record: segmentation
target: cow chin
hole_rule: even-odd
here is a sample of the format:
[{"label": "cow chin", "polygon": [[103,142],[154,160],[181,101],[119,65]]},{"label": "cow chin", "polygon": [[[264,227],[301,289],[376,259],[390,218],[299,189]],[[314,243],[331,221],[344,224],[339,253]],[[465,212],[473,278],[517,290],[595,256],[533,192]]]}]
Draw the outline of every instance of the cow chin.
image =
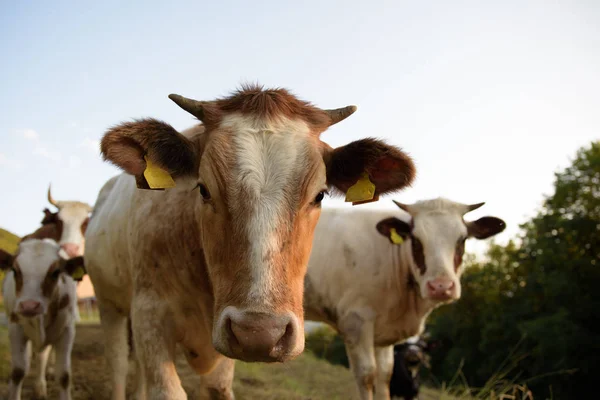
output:
[{"label": "cow chin", "polygon": [[243,310],[233,306],[228,306],[223,309],[213,328],[213,345],[217,351],[230,358],[251,362],[282,362],[290,360],[302,353],[304,346],[304,330],[302,324],[302,319],[290,312],[278,314],[274,313],[249,310]]}]

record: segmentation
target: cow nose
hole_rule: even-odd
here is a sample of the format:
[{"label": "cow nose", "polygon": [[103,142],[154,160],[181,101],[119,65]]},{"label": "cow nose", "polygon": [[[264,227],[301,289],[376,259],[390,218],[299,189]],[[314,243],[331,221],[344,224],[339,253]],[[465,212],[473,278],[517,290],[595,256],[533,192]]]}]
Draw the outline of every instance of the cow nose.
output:
[{"label": "cow nose", "polygon": [[33,300],[27,300],[19,302],[18,312],[22,315],[26,317],[33,317],[38,315],[42,313],[42,306],[40,302]]},{"label": "cow nose", "polygon": [[429,295],[432,299],[441,300],[446,300],[450,299],[454,297],[456,292],[456,285],[452,279],[444,278],[437,278],[427,282],[427,287]]},{"label": "cow nose", "polygon": [[298,323],[295,317],[287,314],[277,315],[267,313],[236,310],[225,315],[221,329],[226,342],[224,350],[225,355],[245,361],[262,361],[269,362],[286,360],[302,351],[301,347],[298,352]]},{"label": "cow nose", "polygon": [[79,255],[79,247],[81,247],[77,244],[71,243],[65,243],[60,246],[67,254],[70,258],[75,257]]}]

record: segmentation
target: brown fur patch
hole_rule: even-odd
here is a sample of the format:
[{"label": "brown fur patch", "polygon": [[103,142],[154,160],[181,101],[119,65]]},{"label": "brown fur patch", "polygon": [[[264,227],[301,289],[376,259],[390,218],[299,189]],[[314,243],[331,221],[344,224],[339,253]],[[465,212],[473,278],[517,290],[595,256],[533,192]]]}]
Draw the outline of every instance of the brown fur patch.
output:
[{"label": "brown fur patch", "polygon": [[12,312],[11,311],[10,317],[10,321],[14,323],[17,323],[18,321],[18,317],[16,313]]},{"label": "brown fur patch", "polygon": [[67,389],[69,387],[70,381],[70,376],[68,372],[65,372],[61,375],[60,380],[60,384],[63,389]]},{"label": "brown fur patch", "polygon": [[18,385],[23,379],[25,375],[25,373],[23,369],[19,368],[14,368],[12,371],[11,375],[11,379],[15,385]]},{"label": "brown fur patch", "polygon": [[69,294],[64,294],[60,299],[58,306],[58,309],[62,309],[66,307],[70,304],[70,298]]},{"label": "brown fur patch", "polygon": [[58,212],[52,212],[47,208],[46,207],[43,211],[45,216],[41,222],[42,224],[43,225],[55,223],[59,220],[58,216]]},{"label": "brown fur patch", "polygon": [[[41,284],[42,293],[45,297],[50,298],[56,287],[58,280],[53,277],[53,273],[60,268],[59,262],[55,262],[49,267],[45,277]],[[58,278],[58,276],[55,277]]]},{"label": "brown fur patch", "polygon": [[14,270],[13,275],[15,282],[15,287],[16,295],[19,296],[21,292],[23,285],[23,277],[19,267],[18,263],[14,262]]},{"label": "brown fur patch", "polygon": [[222,113],[240,113],[270,120],[274,120],[281,117],[285,117],[289,119],[300,119],[306,122],[314,132],[322,133],[330,124],[330,119],[327,113],[308,102],[300,100],[287,90],[282,88],[266,89],[259,85],[242,85],[241,89],[234,92],[229,97],[216,100],[207,104],[207,110],[205,122],[209,125],[217,125],[220,121]]},{"label": "brown fur patch", "polygon": [[56,218],[56,221],[48,223],[43,225],[34,232],[30,234],[23,237],[21,241],[24,241],[30,239],[44,239],[46,238],[56,240],[54,241],[59,242],[62,235],[63,227],[63,223],[60,219]]}]

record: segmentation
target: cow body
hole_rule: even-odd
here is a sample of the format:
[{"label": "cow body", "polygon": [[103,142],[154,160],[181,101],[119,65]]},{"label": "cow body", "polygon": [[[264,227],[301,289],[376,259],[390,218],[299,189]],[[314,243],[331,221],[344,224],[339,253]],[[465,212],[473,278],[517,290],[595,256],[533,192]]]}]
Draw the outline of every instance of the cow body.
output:
[{"label": "cow body", "polygon": [[[393,147],[368,138],[334,150],[319,140],[320,132],[354,112],[352,107],[326,111],[299,100],[286,91],[247,87],[227,98],[204,103],[171,94],[175,102],[204,123],[181,134],[165,123],[150,119],[121,124],[106,132],[101,145],[104,157],[129,173],[113,178],[101,189],[86,235],[86,266],[95,288],[107,345],[106,352],[112,374],[113,399],[124,399],[127,368],[127,317],[131,317],[133,341],[139,368],[138,397],[157,399],[186,399],[173,363],[176,345],[184,351],[191,367],[204,376],[203,381],[215,397],[232,398],[233,358],[249,361],[286,361],[303,351],[303,279],[310,251],[312,234],[320,213],[320,203],[327,188],[344,192],[366,173],[378,187],[375,195],[406,186],[414,175],[411,159]],[[140,190],[155,187],[145,172],[155,166],[173,178],[176,185],[164,191]]]},{"label": "cow body", "polygon": [[[407,222],[395,218],[391,212],[366,210],[324,210],[317,226],[313,248],[305,281],[305,319],[328,323],[343,336],[350,364],[362,399],[389,399],[389,383],[393,365],[393,345],[421,333],[428,315],[434,308],[459,298],[462,254],[464,239],[472,235],[469,226],[478,222],[465,223],[461,217],[468,207],[442,199],[435,199],[410,206],[412,218]],[[488,221],[496,233],[504,228],[503,221],[491,218],[482,221]],[[390,227],[394,228],[394,242],[399,237],[404,237],[402,245],[394,244],[390,235]]]},{"label": "cow body", "polygon": [[60,400],[70,399],[71,374],[70,369],[70,357],[75,333],[76,309],[76,284],[69,274],[73,272],[75,266],[83,267],[83,261],[80,256],[67,261],[61,258],[59,245],[51,239],[30,239],[20,243],[17,256],[5,255],[0,266],[4,269],[11,269],[7,272],[2,288],[6,310],[9,317],[9,334],[11,351],[12,371],[8,399],[13,400],[20,399],[22,382],[29,369],[31,350],[36,352],[38,359],[38,376],[36,380],[35,391],[37,397],[46,397],[46,367],[50,351],[54,347],[57,355],[56,372],[61,389]]}]

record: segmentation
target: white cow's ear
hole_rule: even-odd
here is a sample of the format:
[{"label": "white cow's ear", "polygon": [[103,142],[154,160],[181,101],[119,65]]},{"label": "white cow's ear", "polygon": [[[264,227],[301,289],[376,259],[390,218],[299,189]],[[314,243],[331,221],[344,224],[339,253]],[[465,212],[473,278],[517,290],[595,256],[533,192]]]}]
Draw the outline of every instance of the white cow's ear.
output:
[{"label": "white cow's ear", "polygon": [[410,236],[411,232],[411,228],[409,224],[397,218],[392,217],[383,220],[376,224],[376,228],[380,234],[388,238],[392,244],[400,244],[396,236],[400,236],[403,240]]},{"label": "white cow's ear", "polygon": [[139,188],[150,189],[151,187],[145,177],[149,162],[155,170],[174,178],[193,175],[197,174],[198,156],[194,143],[179,133],[170,125],[155,119],[143,119],[131,122],[123,123],[112,128],[102,138],[100,149],[105,160],[109,161],[130,174],[135,176]]},{"label": "white cow's ear", "polygon": [[483,217],[475,221],[465,223],[470,237],[474,237],[478,239],[485,239],[495,235],[503,231],[506,227],[506,223],[501,219],[495,217],[487,217]]},{"label": "white cow's ear", "polygon": [[14,260],[14,256],[0,249],[0,270],[6,270],[11,268],[13,264]]}]

